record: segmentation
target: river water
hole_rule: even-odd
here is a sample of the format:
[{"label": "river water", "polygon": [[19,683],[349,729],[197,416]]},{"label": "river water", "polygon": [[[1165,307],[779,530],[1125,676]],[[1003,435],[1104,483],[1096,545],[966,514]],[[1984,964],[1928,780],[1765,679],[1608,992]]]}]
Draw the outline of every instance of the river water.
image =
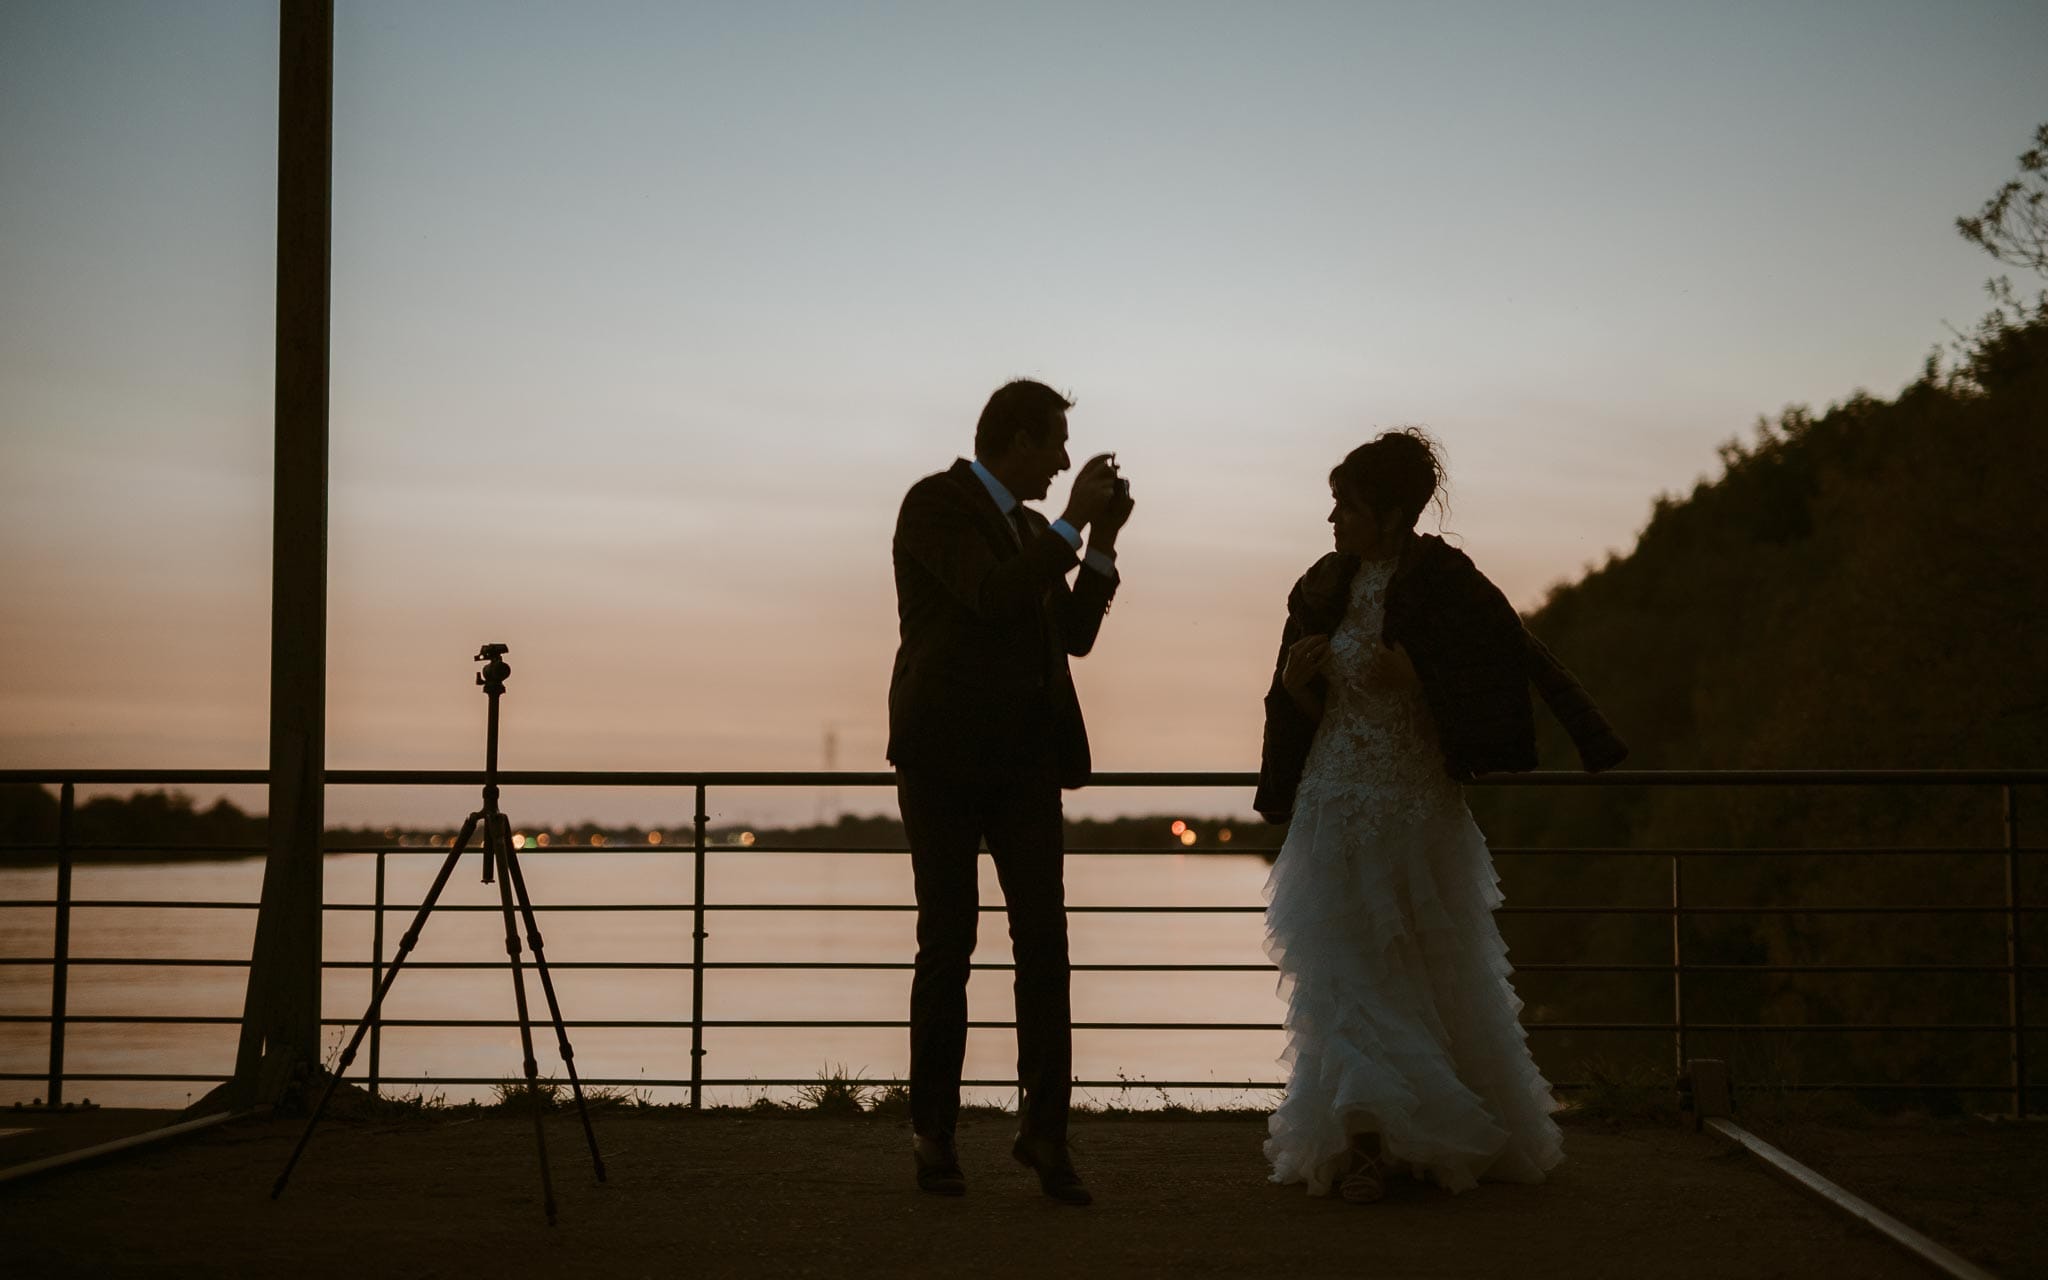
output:
[{"label": "river water", "polygon": [[[707,857],[707,903],[770,905],[774,910],[713,910],[707,915],[707,962],[905,962],[915,953],[911,911],[805,911],[804,905],[909,904],[913,894],[907,856],[722,850]],[[528,849],[521,856],[551,962],[688,962],[691,956],[693,856],[687,852]],[[1079,1079],[1129,1082],[1076,1095],[1099,1103],[1156,1106],[1165,1096],[1147,1081],[1216,1081],[1216,1088],[1173,1093],[1193,1105],[1268,1105],[1280,1070],[1281,1032],[1085,1030],[1075,1032],[1075,1071]],[[484,970],[407,969],[384,1008],[387,1019],[512,1019],[515,1011],[495,887],[479,884],[480,860],[466,855],[412,959],[490,963]],[[1076,972],[1074,1020],[1277,1024],[1282,1012],[1272,972]],[[1178,854],[1128,856],[1069,854],[1066,874],[1069,906],[1257,907],[1268,864],[1256,855]],[[707,970],[703,1016],[712,1020],[904,1020],[909,971]],[[836,1070],[873,1079],[907,1074],[905,1028],[710,1028],[705,1031],[705,1078],[808,1080]],[[1127,914],[1075,911],[1069,918],[1075,964],[1265,964],[1258,913]],[[256,912],[231,908],[143,909],[81,906],[72,910],[71,956],[248,959]],[[73,965],[67,1003],[72,1017],[241,1014],[245,968]],[[510,1079],[522,1073],[516,1028],[385,1028],[379,1057],[385,1092],[490,1098],[492,1086],[433,1083],[455,1077]],[[236,1026],[71,1022],[66,1039],[67,1073],[226,1074],[234,1064]],[[170,864],[81,866],[74,874],[74,900],[255,901],[261,891],[261,859]],[[564,1016],[574,1020],[690,1020],[693,1011],[689,971],[555,969]],[[657,1103],[687,1099],[687,1090],[637,1082],[690,1076],[690,1029],[571,1027],[579,1074],[632,1081]],[[373,912],[335,908],[374,900],[375,854],[326,859],[324,953],[329,960],[369,960]],[[387,961],[445,854],[428,850],[388,855],[384,952]],[[198,1098],[208,1084],[71,1081],[65,1096],[108,1105],[174,1107]],[[0,908],[0,958],[50,956],[55,924],[49,908]],[[49,965],[0,964],[0,1013],[41,1015],[52,1007]],[[0,1023],[0,1072],[42,1073],[48,1066],[48,1032],[38,1023]],[[992,1081],[1014,1076],[1014,1032],[991,1027],[970,1032],[965,1077]],[[354,1021],[369,1004],[369,970],[327,970],[323,1015]],[[969,1010],[974,1020],[1011,1020],[1010,973],[990,970],[973,976]],[[56,890],[54,868],[0,869],[0,900],[50,899]],[[527,975],[541,1074],[562,1075],[538,982]],[[984,913],[977,962],[1009,961],[1002,914]],[[792,1088],[740,1084],[706,1089],[707,1102],[791,1097]],[[0,1081],[0,1106],[46,1095],[41,1079]],[[603,902],[681,909],[595,912],[561,908]],[[351,1029],[325,1028],[322,1052],[332,1061]],[[984,856],[982,902],[1000,905],[1000,889]],[[361,1080],[369,1063],[367,1042],[348,1075]],[[1004,1102],[1010,1090],[985,1088],[970,1097]]]}]

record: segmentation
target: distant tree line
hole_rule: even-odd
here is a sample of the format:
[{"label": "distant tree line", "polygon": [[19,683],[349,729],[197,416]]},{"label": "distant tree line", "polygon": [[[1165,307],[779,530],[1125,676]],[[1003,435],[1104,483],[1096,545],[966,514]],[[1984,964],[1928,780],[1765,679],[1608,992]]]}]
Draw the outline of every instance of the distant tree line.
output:
[{"label": "distant tree line", "polygon": [[[123,796],[95,796],[76,803],[71,836],[78,861],[124,863],[253,856],[263,852],[268,829],[263,815],[249,814],[224,797],[201,809],[188,794],[160,789]],[[1192,853],[1271,852],[1284,833],[1281,829],[1224,818],[1177,818],[1164,816],[1070,820],[1066,826],[1071,850],[1115,848],[1182,849]],[[706,833],[715,844],[736,844],[743,831],[763,843],[818,849],[904,848],[905,838],[899,818],[886,815],[844,815],[832,822],[782,828],[723,825]],[[0,846],[51,846],[58,838],[59,800],[49,788],[26,784],[0,784]],[[693,833],[688,823],[648,828],[585,822],[552,829],[568,847],[640,842],[658,834],[668,844],[689,844]],[[325,842],[331,851],[446,840],[448,833],[378,828],[329,827]],[[0,853],[10,865],[46,865],[56,860],[49,848]],[[1173,828],[1178,821],[1192,838]]]}]

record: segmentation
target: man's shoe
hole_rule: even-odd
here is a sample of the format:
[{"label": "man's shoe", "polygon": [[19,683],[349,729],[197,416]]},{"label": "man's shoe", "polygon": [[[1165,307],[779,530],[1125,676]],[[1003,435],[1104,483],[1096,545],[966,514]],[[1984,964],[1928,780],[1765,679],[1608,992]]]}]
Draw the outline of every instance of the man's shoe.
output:
[{"label": "man's shoe", "polygon": [[1013,1157],[1038,1174],[1042,1190],[1048,1196],[1062,1203],[1077,1206],[1092,1205],[1092,1197],[1073,1167],[1066,1145],[1060,1141],[1020,1136],[1013,1147]]},{"label": "man's shoe", "polygon": [[934,1195],[963,1196],[966,1192],[966,1183],[951,1139],[936,1139],[914,1134],[913,1149],[917,1184],[920,1190]]}]

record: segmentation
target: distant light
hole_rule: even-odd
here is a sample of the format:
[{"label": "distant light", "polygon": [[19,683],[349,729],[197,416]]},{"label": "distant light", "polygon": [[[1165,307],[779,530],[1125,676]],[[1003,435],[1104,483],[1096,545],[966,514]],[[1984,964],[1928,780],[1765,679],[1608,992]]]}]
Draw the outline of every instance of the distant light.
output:
[{"label": "distant light", "polygon": [[1192,829],[1183,828],[1180,834],[1180,843],[1186,846],[1192,846],[1198,841],[1198,833]]},{"label": "distant light", "polygon": [[1183,835],[1188,829],[1186,822],[1179,820],[1175,820],[1171,826],[1171,831],[1174,835],[1179,836]]},{"label": "distant light", "polygon": [[536,844],[540,847],[547,847],[550,841],[549,833],[543,832],[537,835],[536,840]]},{"label": "distant light", "polygon": [[454,847],[456,843],[456,837],[452,835],[442,837],[440,843],[445,847]]},{"label": "distant light", "polygon": [[513,848],[516,849],[527,847],[527,836],[523,833],[514,833],[511,838]]},{"label": "distant light", "polygon": [[1231,841],[1233,835],[1232,830],[1226,827],[1218,830],[1217,835],[1218,842],[1227,843]]},{"label": "distant light", "polygon": [[600,833],[592,833],[588,839],[589,846],[602,846],[605,842],[605,837]]},{"label": "distant light", "polygon": [[647,842],[651,845],[659,845],[663,840],[663,832],[656,830],[647,832]]},{"label": "distant light", "polygon": [[743,831],[738,838],[739,844],[744,847],[750,847],[756,843],[756,838],[755,833],[748,831]]}]

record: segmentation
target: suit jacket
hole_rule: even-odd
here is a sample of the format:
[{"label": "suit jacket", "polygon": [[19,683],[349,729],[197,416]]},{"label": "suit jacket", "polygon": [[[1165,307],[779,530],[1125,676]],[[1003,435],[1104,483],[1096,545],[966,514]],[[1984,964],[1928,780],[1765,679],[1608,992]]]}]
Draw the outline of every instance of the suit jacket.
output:
[{"label": "suit jacket", "polygon": [[[1432,534],[1411,539],[1387,588],[1383,644],[1403,646],[1411,659],[1438,734],[1447,773],[1462,782],[1480,773],[1529,771],[1537,765],[1531,692],[1532,684],[1566,729],[1589,772],[1617,765],[1628,751],[1579,682],[1522,623],[1512,605],[1463,553]],[[1290,593],[1280,652],[1265,703],[1265,733],[1255,810],[1275,821],[1289,817],[1317,722],[1296,706],[1280,679],[1288,648],[1303,635],[1332,633],[1348,605],[1351,582],[1361,562],[1355,557],[1332,552],[1309,569]]]},{"label": "suit jacket", "polygon": [[1086,730],[1067,659],[1089,653],[1116,586],[1115,578],[1084,570],[1071,587],[1066,578],[1079,556],[1042,515],[1020,506],[1030,534],[1021,541],[965,459],[948,469],[918,481],[902,502],[892,544],[900,637],[889,694],[890,728],[887,757],[896,766],[982,773],[1051,767],[1066,789],[1084,785],[1091,768]]}]

